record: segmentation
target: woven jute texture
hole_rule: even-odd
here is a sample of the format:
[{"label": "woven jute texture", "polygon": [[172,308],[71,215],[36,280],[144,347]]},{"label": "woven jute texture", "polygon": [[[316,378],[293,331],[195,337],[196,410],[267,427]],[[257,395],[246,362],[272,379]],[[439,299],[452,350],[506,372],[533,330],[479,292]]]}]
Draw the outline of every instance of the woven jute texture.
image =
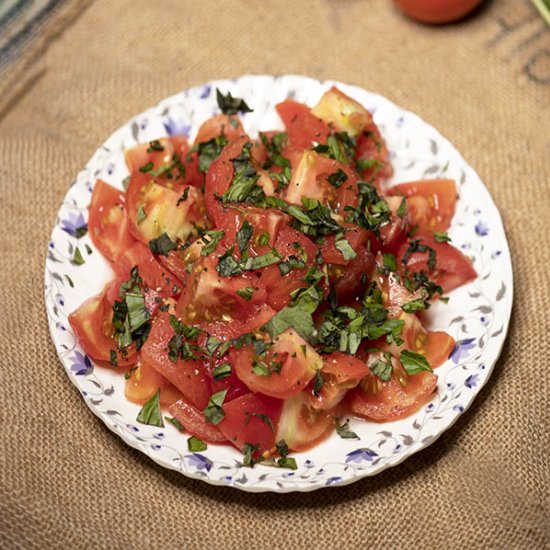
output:
[{"label": "woven jute texture", "polygon": [[[400,15],[388,0],[185,1],[97,0],[43,54],[44,72],[0,120],[0,307],[0,413],[2,432],[0,459],[0,548],[425,548],[539,549],[549,547],[550,429],[548,406],[550,306],[550,33],[526,0],[494,0],[461,24],[435,28],[418,25]],[[130,117],[172,93],[213,78],[232,77],[247,73],[293,73],[354,83],[384,95],[433,124],[452,141],[484,179],[502,214],[512,252],[515,281],[515,303],[507,342],[489,382],[466,413],[434,445],[377,476],[344,487],[303,494],[250,494],[227,488],[216,488],[161,468],[114,436],[88,409],[66,375],[50,341],[43,299],[43,268],[50,231],[69,184],[100,143]]]}]

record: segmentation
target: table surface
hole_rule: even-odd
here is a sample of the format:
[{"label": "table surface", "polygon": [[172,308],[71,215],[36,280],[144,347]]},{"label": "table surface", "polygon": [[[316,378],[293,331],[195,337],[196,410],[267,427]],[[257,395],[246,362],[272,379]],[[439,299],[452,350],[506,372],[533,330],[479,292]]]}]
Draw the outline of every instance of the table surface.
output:
[{"label": "table surface", "polygon": [[[262,2],[95,0],[56,27],[40,45],[40,52],[16,74],[21,87],[14,96],[4,89],[0,123],[0,193],[4,207],[0,222],[2,314],[0,318],[0,412],[6,437],[0,457],[0,548],[86,547],[107,548],[159,547],[208,548],[274,547],[373,548],[542,548],[549,544],[549,459],[548,364],[550,288],[550,234],[545,223],[550,215],[550,30],[527,0],[492,0],[462,23],[439,27],[422,26],[402,17],[388,0],[266,0]],[[133,115],[180,90],[214,78],[228,78],[248,73],[297,74],[352,83],[382,94],[435,126],[456,146],[485,182],[502,214],[511,249],[515,280],[515,304],[507,343],[490,380],[468,412],[432,446],[382,474],[347,486],[302,494],[247,494],[233,489],[213,487],[159,467],[116,437],[89,411],[64,372],[49,337],[43,301],[43,269],[48,239],[60,204],[72,179],[102,141]]]}]

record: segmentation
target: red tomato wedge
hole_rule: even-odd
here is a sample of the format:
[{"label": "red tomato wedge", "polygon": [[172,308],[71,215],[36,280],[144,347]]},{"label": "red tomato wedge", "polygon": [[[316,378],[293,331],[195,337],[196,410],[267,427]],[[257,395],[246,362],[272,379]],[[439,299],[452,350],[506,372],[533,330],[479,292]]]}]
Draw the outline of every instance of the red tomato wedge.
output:
[{"label": "red tomato wedge", "polygon": [[350,389],[358,385],[361,380],[370,373],[369,368],[365,362],[351,355],[339,352],[335,352],[324,357],[324,363],[321,373],[323,380],[323,384],[319,392],[316,394],[312,391],[309,396],[309,404],[312,408],[326,410],[331,409],[340,403]]},{"label": "red tomato wedge", "polygon": [[196,144],[207,142],[221,135],[223,135],[229,142],[234,141],[245,134],[240,118],[238,116],[234,115],[229,116],[224,114],[220,114],[212,117],[203,123],[199,129],[194,143]]},{"label": "red tomato wedge", "polygon": [[311,148],[315,143],[326,143],[330,130],[327,124],[311,113],[311,109],[300,103],[290,100],[286,100],[275,107],[284,124],[288,134],[289,147],[296,150],[301,151]]},{"label": "red tomato wedge", "polygon": [[204,199],[201,191],[195,187],[189,186],[182,188],[182,193],[177,192],[161,184],[146,174],[136,172],[131,175],[127,196],[129,230],[136,239],[147,245],[150,241],[159,237],[165,233],[173,242],[185,242],[190,237],[197,234],[197,229],[206,225],[204,214]]},{"label": "red tomato wedge", "polygon": [[125,194],[101,180],[97,180],[93,190],[89,213],[89,232],[91,240],[99,251],[111,262],[115,262],[135,241],[128,228],[128,221],[126,211],[126,203]]},{"label": "red tomato wedge", "polygon": [[209,217],[217,227],[224,227],[226,209],[219,199],[230,188],[234,174],[234,168],[232,162],[242,151],[244,144],[248,141],[246,137],[242,137],[237,139],[226,146],[216,160],[212,162],[206,176],[204,196],[205,206]]},{"label": "red tomato wedge", "polygon": [[321,356],[315,352],[311,346],[292,329],[289,329],[277,337],[272,347],[260,357],[256,354],[253,346],[247,346],[240,349],[233,349],[230,353],[230,360],[240,380],[246,384],[250,390],[281,399],[285,399],[303,391],[310,381],[321,368],[323,364]]},{"label": "red tomato wedge", "polygon": [[181,393],[152,367],[145,362],[141,361],[136,368],[131,371],[129,377],[126,382],[125,393],[125,397],[132,402],[140,405],[144,404],[160,389],[160,402],[161,406],[170,406],[181,398]]},{"label": "red tomato wedge", "polygon": [[454,180],[448,179],[435,179],[410,182],[396,185],[389,190],[392,195],[403,196],[407,197],[407,213],[411,226],[417,225],[420,231],[442,232],[447,230],[454,215],[457,195],[456,186]]},{"label": "red tomato wedge", "polygon": [[[308,285],[303,279],[309,268],[315,264],[316,247],[305,235],[286,225],[280,232],[275,243],[275,248],[281,257],[281,262],[295,262],[291,270],[282,274],[279,265],[271,265],[263,269],[261,273],[260,282],[265,286],[267,293],[267,303],[277,311],[288,305],[290,301],[290,293],[299,288],[307,287]],[[299,260],[303,263],[298,264]]]},{"label": "red tomato wedge", "polygon": [[112,323],[113,313],[112,307],[114,300],[110,300],[110,296],[117,297],[122,279],[115,279],[108,284],[100,294],[91,298],[85,302],[75,311],[69,315],[68,320],[86,354],[95,360],[107,363],[111,360],[111,350],[116,351],[117,366],[128,366],[134,364],[137,359],[135,346],[129,347],[124,355],[117,348],[117,341],[115,337],[115,330]]},{"label": "red tomato wedge", "polygon": [[154,291],[163,298],[179,296],[184,284],[180,281],[159,263],[151,252],[148,247],[139,242],[135,242],[119,259],[115,267],[116,272],[121,276],[127,279],[129,278],[131,269],[137,265],[139,274],[148,288]]},{"label": "red tomato wedge", "polygon": [[408,377],[401,368],[402,382],[398,381],[395,376],[388,382],[383,382],[372,374],[368,375],[359,386],[350,392],[349,399],[351,409],[354,414],[372,420],[380,422],[391,421],[408,416],[417,410],[430,399],[437,385],[437,375],[426,371]]},{"label": "red tomato wedge", "polygon": [[306,392],[302,392],[284,401],[279,423],[276,440],[278,441],[283,439],[291,450],[298,452],[302,452],[311,448],[324,439],[335,430],[335,418],[340,415],[337,407],[327,411],[323,410],[317,410],[309,406],[308,400],[309,396]]},{"label": "red tomato wedge", "polygon": [[189,403],[201,410],[206,407],[210,394],[208,379],[201,361],[191,359],[172,361],[168,354],[168,345],[171,339],[176,335],[170,323],[170,317],[168,313],[161,312],[154,322],[147,340],[141,349],[141,358],[178,389]]},{"label": "red tomato wedge", "polygon": [[[415,235],[413,240],[435,251],[436,261],[435,269],[431,269],[428,264],[429,258],[429,251],[423,252],[418,251],[411,254],[406,259],[406,269],[411,273],[416,273],[423,271],[428,274],[430,279],[442,287],[444,294],[478,277],[470,260],[459,250],[447,242],[436,242],[434,236],[428,233],[420,233]],[[405,243],[400,248],[397,254],[397,258],[400,266],[404,266],[403,260],[411,243]]]},{"label": "red tomato wedge", "polygon": [[257,453],[261,454],[272,449],[276,441],[275,437],[281,411],[282,401],[260,394],[250,393],[223,404],[224,418],[217,426],[223,434],[237,449],[242,451],[246,443],[258,447]]},{"label": "red tomato wedge", "polygon": [[180,399],[168,408],[169,413],[178,421],[186,431],[195,436],[208,443],[222,443],[228,440],[217,427],[206,421],[203,410],[199,410],[184,399]]},{"label": "red tomato wedge", "polygon": [[128,169],[132,173],[144,168],[150,163],[152,164],[148,171],[154,171],[164,166],[172,164],[174,155],[177,155],[180,159],[184,157],[189,148],[187,139],[183,136],[175,136],[168,138],[161,138],[151,142],[143,143],[125,151],[125,158]]}]

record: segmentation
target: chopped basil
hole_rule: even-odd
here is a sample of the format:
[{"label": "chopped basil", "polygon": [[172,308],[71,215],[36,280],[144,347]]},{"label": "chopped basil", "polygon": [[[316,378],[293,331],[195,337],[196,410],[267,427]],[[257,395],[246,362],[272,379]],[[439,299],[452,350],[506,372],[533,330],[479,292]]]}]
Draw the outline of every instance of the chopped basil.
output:
[{"label": "chopped basil", "polygon": [[416,239],[409,241],[409,245],[402,257],[401,261],[403,265],[407,265],[407,263],[411,255],[417,252],[422,253],[428,252],[428,256],[427,265],[429,269],[433,270],[436,266],[436,254],[435,250],[428,246],[420,242],[420,239]]},{"label": "chopped basil", "polygon": [[139,225],[147,216],[146,212],[145,212],[143,204],[139,204],[137,212],[137,224]]},{"label": "chopped basil", "polygon": [[336,248],[341,252],[343,257],[345,261],[351,260],[357,257],[357,254],[347,239],[343,238],[342,239],[336,240],[335,243]]},{"label": "chopped basil", "polygon": [[222,341],[212,336],[208,336],[205,347],[206,347],[207,352],[209,355],[213,355],[219,347],[221,345]]},{"label": "chopped basil", "polygon": [[237,294],[242,298],[247,301],[249,301],[252,299],[254,287],[245,287],[236,290],[236,294]]},{"label": "chopped basil", "polygon": [[276,463],[278,467],[292,470],[296,470],[297,468],[297,464],[295,459],[291,457],[283,457],[279,459],[278,459]]},{"label": "chopped basil", "polygon": [[312,317],[311,313],[299,307],[291,307],[287,306],[275,314],[260,330],[268,333],[272,340],[273,340],[287,329],[292,328],[304,339],[311,342],[315,339],[317,332]]},{"label": "chopped basil", "polygon": [[383,359],[377,359],[373,364],[369,366],[370,371],[376,376],[384,382],[388,382],[391,378],[393,370],[392,357],[391,353],[387,352],[383,352]]},{"label": "chopped basil", "polygon": [[196,436],[192,436],[187,439],[187,441],[188,451],[193,452],[198,452],[205,451],[207,448],[207,444]]},{"label": "chopped basil", "polygon": [[248,258],[244,263],[242,267],[245,270],[255,270],[263,268],[276,263],[281,260],[281,256],[274,248],[271,251],[263,255]]},{"label": "chopped basil", "polygon": [[401,306],[401,309],[407,313],[414,313],[420,310],[424,310],[429,307],[429,303],[425,302],[421,297],[417,299],[413,300],[406,303]]},{"label": "chopped basil", "polygon": [[229,91],[225,96],[217,87],[216,92],[217,102],[219,107],[224,114],[229,115],[235,115],[240,112],[245,113],[253,111],[246,103],[243,99],[237,97],[233,97]]},{"label": "chopped basil", "polygon": [[213,425],[217,425],[218,423],[222,421],[225,415],[222,405],[228,390],[222,390],[211,395],[209,399],[208,406],[204,410],[204,414],[206,421]]},{"label": "chopped basil", "polygon": [[188,198],[190,188],[189,186],[185,188],[181,196],[176,203],[176,206],[178,206],[183,202],[185,202]]},{"label": "chopped basil", "polygon": [[275,433],[275,429],[271,420],[267,415],[260,413],[253,412],[251,413],[247,412],[246,415],[245,421],[245,425],[246,425],[250,422],[251,418],[255,417],[262,421],[263,422],[270,428],[273,433]]},{"label": "chopped basil", "polygon": [[447,232],[435,232],[433,233],[435,241],[439,243],[451,242],[451,238],[449,236]]},{"label": "chopped basil", "polygon": [[270,236],[268,232],[265,232],[258,236],[257,241],[258,245],[264,246],[269,244],[270,238]]},{"label": "chopped basil", "polygon": [[148,322],[151,317],[151,315],[145,304],[145,300],[138,286],[137,291],[127,292],[125,297],[128,313],[128,319],[131,333],[137,330],[143,325]]},{"label": "chopped basil", "polygon": [[205,231],[201,238],[204,244],[205,243],[201,250],[201,256],[207,256],[215,250],[218,244],[225,235],[225,230],[208,230],[210,231]]},{"label": "chopped basil", "polygon": [[358,182],[359,200],[359,204],[358,209],[348,205],[344,208],[348,212],[347,221],[352,223],[356,223],[362,227],[373,232],[379,236],[379,229],[390,220],[391,214],[391,210],[385,200],[379,196],[375,187],[369,183]]},{"label": "chopped basil", "polygon": [[117,354],[115,350],[111,349],[109,352],[110,356],[109,362],[111,365],[116,367],[118,364]]},{"label": "chopped basil", "polygon": [[236,235],[237,244],[242,255],[244,253],[253,234],[253,229],[250,223],[246,219]]},{"label": "chopped basil", "polygon": [[77,227],[75,230],[75,236],[78,240],[79,239],[84,236],[88,232],[88,228],[87,225],[82,225],[84,226]]},{"label": "chopped basil", "polygon": [[177,249],[177,244],[171,240],[167,233],[163,233],[157,238],[150,240],[148,244],[150,249],[153,254],[160,255],[167,255],[171,251]]},{"label": "chopped basil", "polygon": [[313,391],[314,396],[318,396],[324,384],[324,379],[322,375],[320,370],[317,370],[315,374],[314,380]]},{"label": "chopped basil", "polygon": [[397,216],[402,219],[404,218],[407,212],[407,202],[406,197],[403,197],[397,211]]},{"label": "chopped basil", "polygon": [[222,199],[223,203],[232,202],[255,202],[265,196],[262,188],[257,185],[257,182],[260,177],[250,162],[250,155],[251,141],[244,144],[241,154],[233,160],[233,164],[235,172],[233,180],[228,190],[223,194]]},{"label": "chopped basil", "polygon": [[216,381],[226,378],[230,377],[232,373],[232,366],[229,362],[224,362],[215,368],[212,373],[213,377]]},{"label": "chopped basil", "polygon": [[219,258],[217,266],[217,270],[219,275],[223,277],[228,277],[240,274],[243,269],[241,265],[233,256],[234,247],[231,247]]},{"label": "chopped basil", "polygon": [[164,427],[164,424],[160,407],[160,388],[155,393],[145,404],[140,411],[136,419],[140,423],[160,427]]},{"label": "chopped basil", "polygon": [[153,169],[154,165],[154,163],[152,162],[147,162],[146,164],[138,168],[141,173],[146,173],[151,171]]},{"label": "chopped basil", "polygon": [[281,275],[283,276],[289,273],[293,269],[306,269],[306,262],[297,257],[291,254],[286,260],[279,263],[278,266]]},{"label": "chopped basil", "polygon": [[73,264],[78,266],[82,265],[86,262],[85,261],[78,247],[76,247],[74,253],[74,255],[72,261]]},{"label": "chopped basil", "polygon": [[192,148],[190,152],[196,151],[198,156],[198,168],[201,173],[207,173],[212,162],[217,159],[228,142],[227,138],[226,138],[223,133],[205,142],[201,142]]},{"label": "chopped basil", "polygon": [[383,253],[383,264],[385,268],[389,271],[393,272],[397,271],[397,261],[395,255],[394,255],[390,253]]},{"label": "chopped basil", "polygon": [[154,140],[149,142],[149,147],[148,147],[146,152],[149,153],[156,152],[160,152],[164,151],[164,147],[162,145],[159,140]]},{"label": "chopped basil", "polygon": [[341,424],[340,425],[338,416],[335,420],[336,431],[339,436],[343,439],[360,439],[358,435],[354,432],[350,430],[349,423],[349,419],[346,419],[345,423]]},{"label": "chopped basil", "polygon": [[257,361],[253,361],[252,366],[252,370],[256,375],[264,377],[268,377],[272,375],[272,371],[269,369],[265,363]]},{"label": "chopped basil", "polygon": [[242,465],[246,467],[253,467],[257,460],[254,459],[254,454],[258,452],[260,446],[256,445],[253,445],[249,443],[245,443],[243,447],[243,460]]},{"label": "chopped basil", "polygon": [[178,431],[183,433],[184,429],[182,425],[178,419],[172,417],[166,416],[164,416],[164,419],[175,427]]},{"label": "chopped basil", "polygon": [[356,167],[358,171],[363,171],[365,172],[373,169],[375,174],[377,172],[383,167],[383,163],[379,160],[375,159],[359,159],[356,163]]},{"label": "chopped basil", "polygon": [[418,353],[407,350],[403,350],[400,354],[400,360],[407,374],[412,375],[417,374],[423,371],[427,371],[432,372],[432,369],[424,356]]},{"label": "chopped basil", "polygon": [[336,172],[327,177],[328,182],[335,188],[339,188],[348,178],[347,174],[341,169],[338,169]]}]

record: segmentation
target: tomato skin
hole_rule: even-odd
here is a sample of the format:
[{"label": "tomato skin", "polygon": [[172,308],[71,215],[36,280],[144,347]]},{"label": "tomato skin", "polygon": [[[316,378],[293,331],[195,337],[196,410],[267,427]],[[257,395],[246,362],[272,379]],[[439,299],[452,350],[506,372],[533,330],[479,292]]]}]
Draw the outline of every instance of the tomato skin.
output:
[{"label": "tomato skin", "polygon": [[[136,239],[147,245],[153,239],[157,238],[165,232],[172,241],[185,242],[189,236],[197,234],[197,227],[205,227],[206,223],[204,216],[204,198],[200,190],[191,186],[186,186],[187,198],[181,202],[182,194],[158,182],[155,178],[135,171],[131,176],[126,196],[127,196],[129,230]],[[140,218],[140,211],[145,216]],[[184,190],[183,184],[180,190]]]},{"label": "tomato skin", "polygon": [[141,355],[144,362],[146,362],[176,387],[190,404],[201,410],[206,407],[210,394],[208,379],[201,361],[190,359],[184,360],[178,359],[174,364],[168,356],[168,344],[175,333],[170,324],[169,313],[161,312],[153,323],[149,337],[141,349]]},{"label": "tomato skin", "polygon": [[[348,206],[356,207],[358,203],[356,175],[350,167],[340,162],[322,155],[314,151],[307,150],[300,154],[291,154],[290,158],[292,170],[292,179],[284,193],[284,199],[291,204],[301,205],[302,197],[314,198],[325,204],[329,204],[335,212],[345,215],[344,207]],[[348,177],[337,189],[327,179],[340,170]]]},{"label": "tomato skin", "polygon": [[184,399],[180,399],[167,408],[169,412],[181,424],[186,431],[195,436],[208,443],[223,443],[227,441],[226,437],[221,433],[217,426],[215,426],[206,421],[203,410],[199,410]]},{"label": "tomato skin", "polygon": [[135,242],[119,259],[115,267],[117,274],[125,279],[129,279],[131,270],[134,266],[138,267],[139,274],[146,286],[157,293],[161,297],[165,298],[178,296],[183,288],[183,283],[162,266],[156,259],[148,247],[139,242]]},{"label": "tomato skin", "polygon": [[207,142],[223,134],[229,142],[234,141],[239,138],[246,135],[239,116],[233,115],[218,114],[208,119],[200,126],[196,137],[194,143],[196,145],[203,142]]},{"label": "tomato skin", "polygon": [[[253,346],[246,346],[241,349],[233,349],[230,353],[230,360],[240,380],[246,384],[252,391],[273,397],[283,399],[291,397],[304,389],[322,366],[322,359],[307,342],[294,331],[290,329],[281,334],[275,341],[273,346],[262,358],[256,355]],[[275,362],[281,363],[280,372],[273,372],[269,375],[256,374],[253,368],[255,360],[270,369]]]},{"label": "tomato skin", "polygon": [[351,355],[339,352],[335,352],[324,357],[324,365],[321,371],[324,381],[320,391],[316,396],[312,391],[309,395],[309,404],[312,408],[317,409],[328,410],[333,408],[341,402],[348,390],[356,386],[363,378],[369,374],[369,368],[365,362]]},{"label": "tomato skin", "polygon": [[[288,224],[289,216],[275,209],[264,209],[246,205],[239,205],[239,210],[234,210],[228,209],[224,214],[224,222],[223,229],[225,232],[224,241],[228,247],[236,245],[236,235],[246,221],[252,226],[253,232],[252,236],[249,242],[249,250],[251,256],[266,254],[271,248],[275,246],[276,240],[281,230]],[[266,232],[269,236],[269,241],[264,245],[259,244],[258,239]]]},{"label": "tomato skin", "polygon": [[446,23],[458,20],[462,18],[472,11],[476,6],[480,4],[481,0],[394,0],[397,6],[410,17],[425,23],[436,24]]},{"label": "tomato skin", "polygon": [[[248,393],[222,405],[225,415],[221,422],[217,425],[219,429],[227,439],[238,449],[242,451],[246,443],[259,446],[258,454],[271,450],[276,443],[275,435],[279,421],[282,405],[282,401],[264,395],[253,393]],[[266,422],[260,415],[265,415],[271,422]]]},{"label": "tomato skin", "polygon": [[131,402],[141,405],[144,405],[160,388],[160,402],[161,406],[169,406],[181,398],[181,393],[152,367],[147,363],[142,361],[138,361],[137,368],[131,372],[129,377],[126,382],[125,391],[125,397]]},{"label": "tomato skin", "polygon": [[125,160],[130,173],[138,171],[143,166],[150,162],[154,163],[152,170],[159,169],[162,165],[171,164],[173,155],[178,153],[178,156],[183,157],[189,148],[187,139],[183,136],[174,136],[172,137],[164,137],[158,139],[159,143],[163,150],[161,151],[147,151],[151,148],[149,142],[139,144],[125,151]]},{"label": "tomato skin", "polygon": [[407,197],[407,215],[411,226],[418,225],[420,231],[427,232],[427,231],[440,232],[447,230],[454,215],[457,195],[455,181],[448,179],[436,179],[410,182],[399,184],[393,187],[389,191],[391,195],[401,195]]},{"label": "tomato skin", "polygon": [[[218,253],[211,253],[208,257],[201,256],[194,264],[192,270],[187,279],[184,291],[178,301],[177,310],[185,322],[202,326],[212,333],[212,323],[223,322],[227,325],[231,325],[234,320],[245,321],[255,309],[265,302],[266,296],[266,290],[262,283],[253,274],[245,273],[231,277],[222,277],[217,273]],[[247,300],[236,292],[247,288],[253,288],[251,300]]]},{"label": "tomato skin", "polygon": [[290,450],[298,452],[310,449],[328,437],[335,430],[335,417],[339,415],[339,407],[329,410],[316,410],[308,405],[309,392],[302,392],[284,401],[276,437],[276,441],[284,439]]},{"label": "tomato skin", "polygon": [[304,105],[292,100],[287,100],[276,105],[276,109],[284,124],[288,134],[288,147],[295,150],[302,151],[306,149],[310,149],[314,143],[326,143],[330,130],[327,124],[311,113],[311,109]]},{"label": "tomato skin", "polygon": [[[275,248],[286,262],[290,256],[298,256],[301,250],[306,253],[305,268],[295,268],[282,276],[277,265],[271,265],[261,270],[260,282],[265,286],[267,294],[267,302],[274,310],[278,311],[290,303],[290,293],[294,290],[307,287],[309,285],[302,280],[310,267],[314,264],[315,260],[316,248],[310,239],[298,231],[286,225],[280,232],[275,243]],[[298,243],[299,247],[295,248],[294,243]]]},{"label": "tomato skin", "polygon": [[110,351],[115,350],[117,354],[117,366],[130,366],[136,362],[137,356],[134,344],[128,347],[125,356],[117,349],[117,344],[112,323],[113,312],[112,307],[114,299],[118,294],[122,279],[116,279],[107,284],[101,293],[84,302],[79,308],[69,315],[68,320],[77,337],[78,341],[86,353],[95,360],[106,363],[110,361]]},{"label": "tomato skin", "polygon": [[231,161],[239,156],[245,143],[248,141],[247,137],[241,137],[232,142],[225,147],[220,154],[217,159],[212,162],[206,176],[204,196],[206,210],[210,219],[213,220],[215,226],[223,228],[224,224],[226,208],[222,204],[216,197],[221,197],[229,188],[232,182],[234,174],[234,168]]},{"label": "tomato skin", "polygon": [[[418,240],[423,244],[433,249],[436,253],[436,267],[434,271],[430,270],[427,264],[428,258],[428,253],[415,252],[409,256],[406,266],[407,270],[412,273],[424,271],[429,275],[429,278],[442,287],[444,293],[451,291],[476,278],[477,275],[470,261],[462,253],[462,252],[447,242],[440,243],[436,242],[434,236],[428,233],[420,233],[414,236],[414,240]],[[397,254],[398,263],[402,268],[403,264],[403,257],[410,244],[405,242],[400,248]]]},{"label": "tomato skin", "polygon": [[125,250],[136,241],[129,231],[126,210],[126,202],[124,193],[111,186],[98,178],[94,187],[89,212],[89,232],[92,242],[102,255],[112,262],[116,261]]},{"label": "tomato skin", "polygon": [[408,416],[416,411],[430,399],[437,385],[437,375],[426,371],[408,377],[403,371],[402,375],[405,379],[405,384],[401,384],[394,376],[387,382],[383,382],[371,373],[364,379],[362,383],[348,394],[348,399],[352,412],[358,416],[379,422],[391,421]]}]

